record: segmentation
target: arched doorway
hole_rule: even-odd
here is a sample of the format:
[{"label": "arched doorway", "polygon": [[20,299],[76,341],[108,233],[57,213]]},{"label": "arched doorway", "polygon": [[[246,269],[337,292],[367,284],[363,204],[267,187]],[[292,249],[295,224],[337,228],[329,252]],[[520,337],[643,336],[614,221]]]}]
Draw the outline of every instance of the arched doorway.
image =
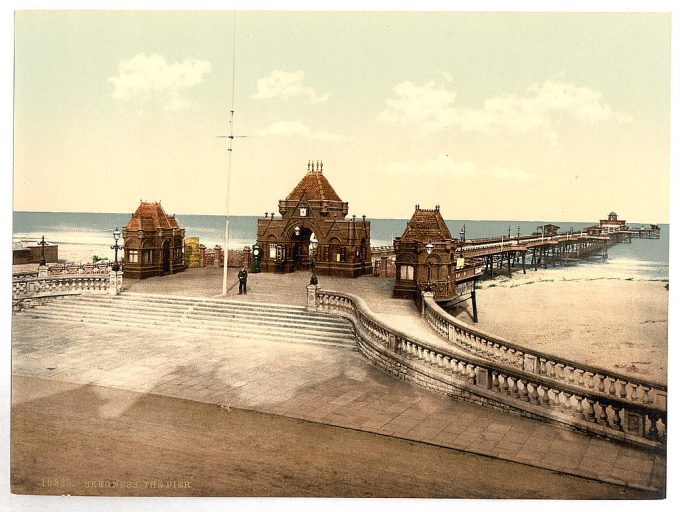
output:
[{"label": "arched doorway", "polygon": [[171,263],[170,254],[170,240],[164,240],[162,247],[162,272],[164,275],[170,273],[170,268]]},{"label": "arched doorway", "polygon": [[294,270],[309,270],[314,263],[318,241],[313,231],[309,227],[300,228],[299,234],[293,236],[293,251],[292,255],[294,264]]}]

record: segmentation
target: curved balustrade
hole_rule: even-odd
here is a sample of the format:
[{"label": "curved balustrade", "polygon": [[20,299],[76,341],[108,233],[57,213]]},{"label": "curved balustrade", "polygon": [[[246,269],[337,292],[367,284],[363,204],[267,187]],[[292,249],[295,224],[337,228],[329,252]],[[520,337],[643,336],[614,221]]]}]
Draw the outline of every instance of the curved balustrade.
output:
[{"label": "curved balustrade", "polygon": [[[387,325],[375,317],[361,298],[349,294],[316,289],[316,309],[349,318],[355,326],[360,351],[376,365],[398,377],[461,399],[498,406],[518,411],[526,416],[556,421],[570,427],[636,445],[655,448],[664,446],[666,434],[666,410],[654,403],[652,387],[629,380],[623,381],[608,373],[588,372],[573,363],[566,364],[547,357],[536,365],[544,371],[530,372],[522,367],[528,353],[518,347],[506,345],[481,333],[460,330],[461,338],[457,345],[447,348],[434,346]],[[451,324],[431,311],[430,318],[435,320],[435,331],[448,338]]]},{"label": "curved balustrade", "polygon": [[579,363],[540,352],[530,350],[499,337],[490,334],[462,322],[446,312],[431,298],[426,297],[424,301],[424,318],[437,334],[448,341],[472,353],[536,374],[589,391],[596,390],[613,396],[628,404],[641,404],[650,405],[666,412],[667,386],[641,379],[637,379],[601,368]]},{"label": "curved balustrade", "polygon": [[102,292],[108,290],[110,282],[110,275],[96,274],[87,275],[83,274],[81,275],[51,276],[47,277],[31,277],[19,279],[14,279],[12,283],[12,289],[13,299],[18,299],[29,298],[33,296],[49,294],[56,294],[68,292]]}]

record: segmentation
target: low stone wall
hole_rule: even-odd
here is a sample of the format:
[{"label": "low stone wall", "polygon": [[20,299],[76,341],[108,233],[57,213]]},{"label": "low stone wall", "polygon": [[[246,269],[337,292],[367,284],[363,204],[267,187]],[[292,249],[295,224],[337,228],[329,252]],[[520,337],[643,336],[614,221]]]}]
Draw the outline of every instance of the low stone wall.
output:
[{"label": "low stone wall", "polygon": [[395,376],[449,396],[509,411],[528,417],[556,423],[569,428],[638,446],[656,449],[664,447],[666,436],[666,407],[646,400],[632,400],[599,388],[580,387],[578,382],[563,381],[543,374],[530,372],[506,362],[490,360],[457,347],[444,348],[419,340],[384,323],[373,314],[361,298],[349,294],[322,290],[311,285],[308,289],[308,308],[339,315],[350,319],[355,327],[360,351],[375,365]]}]

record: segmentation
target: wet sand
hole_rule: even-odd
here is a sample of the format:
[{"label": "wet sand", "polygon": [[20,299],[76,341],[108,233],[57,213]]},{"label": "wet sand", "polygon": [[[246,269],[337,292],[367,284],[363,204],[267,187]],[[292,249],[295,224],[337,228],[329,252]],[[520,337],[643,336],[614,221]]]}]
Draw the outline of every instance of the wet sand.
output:
[{"label": "wet sand", "polygon": [[[396,497],[610,499],[659,498],[659,493],[643,492],[514,463],[405,440],[284,417],[149,394],[143,394],[89,385],[85,386],[16,376],[13,380],[11,487],[14,493],[120,496],[273,496]],[[103,413],[111,403],[126,404],[114,415]]]}]

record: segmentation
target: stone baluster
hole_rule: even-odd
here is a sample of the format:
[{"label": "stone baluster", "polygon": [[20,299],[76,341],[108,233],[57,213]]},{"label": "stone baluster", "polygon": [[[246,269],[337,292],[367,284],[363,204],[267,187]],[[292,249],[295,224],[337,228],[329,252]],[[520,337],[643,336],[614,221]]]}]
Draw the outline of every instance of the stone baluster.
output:
[{"label": "stone baluster", "polygon": [[503,394],[509,395],[510,393],[510,388],[508,380],[508,376],[504,375],[506,374],[501,374],[502,379],[503,377],[503,382],[501,386],[501,390]]},{"label": "stone baluster", "polygon": [[605,389],[605,378],[603,375],[597,374],[595,376],[597,380],[597,389],[600,393],[604,393]]},{"label": "stone baluster", "polygon": [[574,416],[579,419],[585,419],[584,409],[583,406],[584,398],[576,395],[574,395],[574,397],[576,404],[574,410]]},{"label": "stone baluster", "polygon": [[577,377],[577,383],[579,387],[583,388],[585,387],[584,370],[580,369],[576,369]]},{"label": "stone baluster", "polygon": [[631,389],[632,389],[630,399],[631,401],[635,402],[639,401],[639,397],[637,391],[638,385],[633,383],[630,383]]},{"label": "stone baluster", "polygon": [[511,384],[510,388],[510,392],[513,397],[515,398],[519,398],[518,378],[514,377],[510,377]]},{"label": "stone baluster", "polygon": [[620,431],[622,430],[622,424],[620,415],[621,407],[617,405],[612,405],[613,415],[613,420],[610,426],[612,428],[615,430]]},{"label": "stone baluster", "polygon": [[571,415],[572,413],[572,407],[571,398],[572,394],[568,392],[563,391],[562,394],[565,398],[564,404],[563,402],[562,407],[562,412],[566,415]]},{"label": "stone baluster", "polygon": [[609,386],[608,393],[615,396],[617,392],[615,382],[616,384],[616,379],[607,377],[607,378],[609,382]]},{"label": "stone baluster", "polygon": [[595,417],[594,402],[592,399],[586,398],[584,399],[586,406],[585,404],[584,411],[585,419],[591,423],[595,423],[596,421]]},{"label": "stone baluster", "polygon": [[595,374],[591,372],[587,371],[585,372],[587,379],[587,388],[591,390],[593,390],[595,386]]},{"label": "stone baluster", "polygon": [[468,364],[466,365],[467,369],[467,376],[466,374],[467,379],[470,384],[475,384],[476,378],[475,366],[472,364]]},{"label": "stone baluster", "polygon": [[528,382],[524,381],[522,381],[522,387],[519,392],[519,396],[520,400],[525,402],[529,402],[530,398],[529,397],[528,386]]},{"label": "stone baluster", "polygon": [[539,375],[545,375],[547,374],[546,361],[544,358],[539,358]]},{"label": "stone baluster", "polygon": [[598,403],[600,407],[600,412],[598,417],[599,423],[603,425],[608,426],[608,422],[607,407],[605,403],[599,402]]},{"label": "stone baluster", "polygon": [[648,438],[652,440],[659,440],[659,431],[657,425],[658,417],[654,414],[649,414],[649,421]]},{"label": "stone baluster", "polygon": [[542,405],[549,406],[551,403],[551,401],[549,393],[549,388],[541,385],[540,388],[543,394],[542,393],[541,398],[540,400]]},{"label": "stone baluster", "polygon": [[499,376],[497,371],[492,371],[492,391],[496,392],[500,392],[500,386],[498,376]]},{"label": "stone baluster", "polygon": [[619,394],[620,398],[625,400],[627,396],[627,382],[623,380],[619,380]]},{"label": "stone baluster", "polygon": [[531,385],[531,390],[529,395],[529,399],[530,403],[537,405],[539,405],[540,404],[538,391],[538,385],[537,385],[533,383]]}]

